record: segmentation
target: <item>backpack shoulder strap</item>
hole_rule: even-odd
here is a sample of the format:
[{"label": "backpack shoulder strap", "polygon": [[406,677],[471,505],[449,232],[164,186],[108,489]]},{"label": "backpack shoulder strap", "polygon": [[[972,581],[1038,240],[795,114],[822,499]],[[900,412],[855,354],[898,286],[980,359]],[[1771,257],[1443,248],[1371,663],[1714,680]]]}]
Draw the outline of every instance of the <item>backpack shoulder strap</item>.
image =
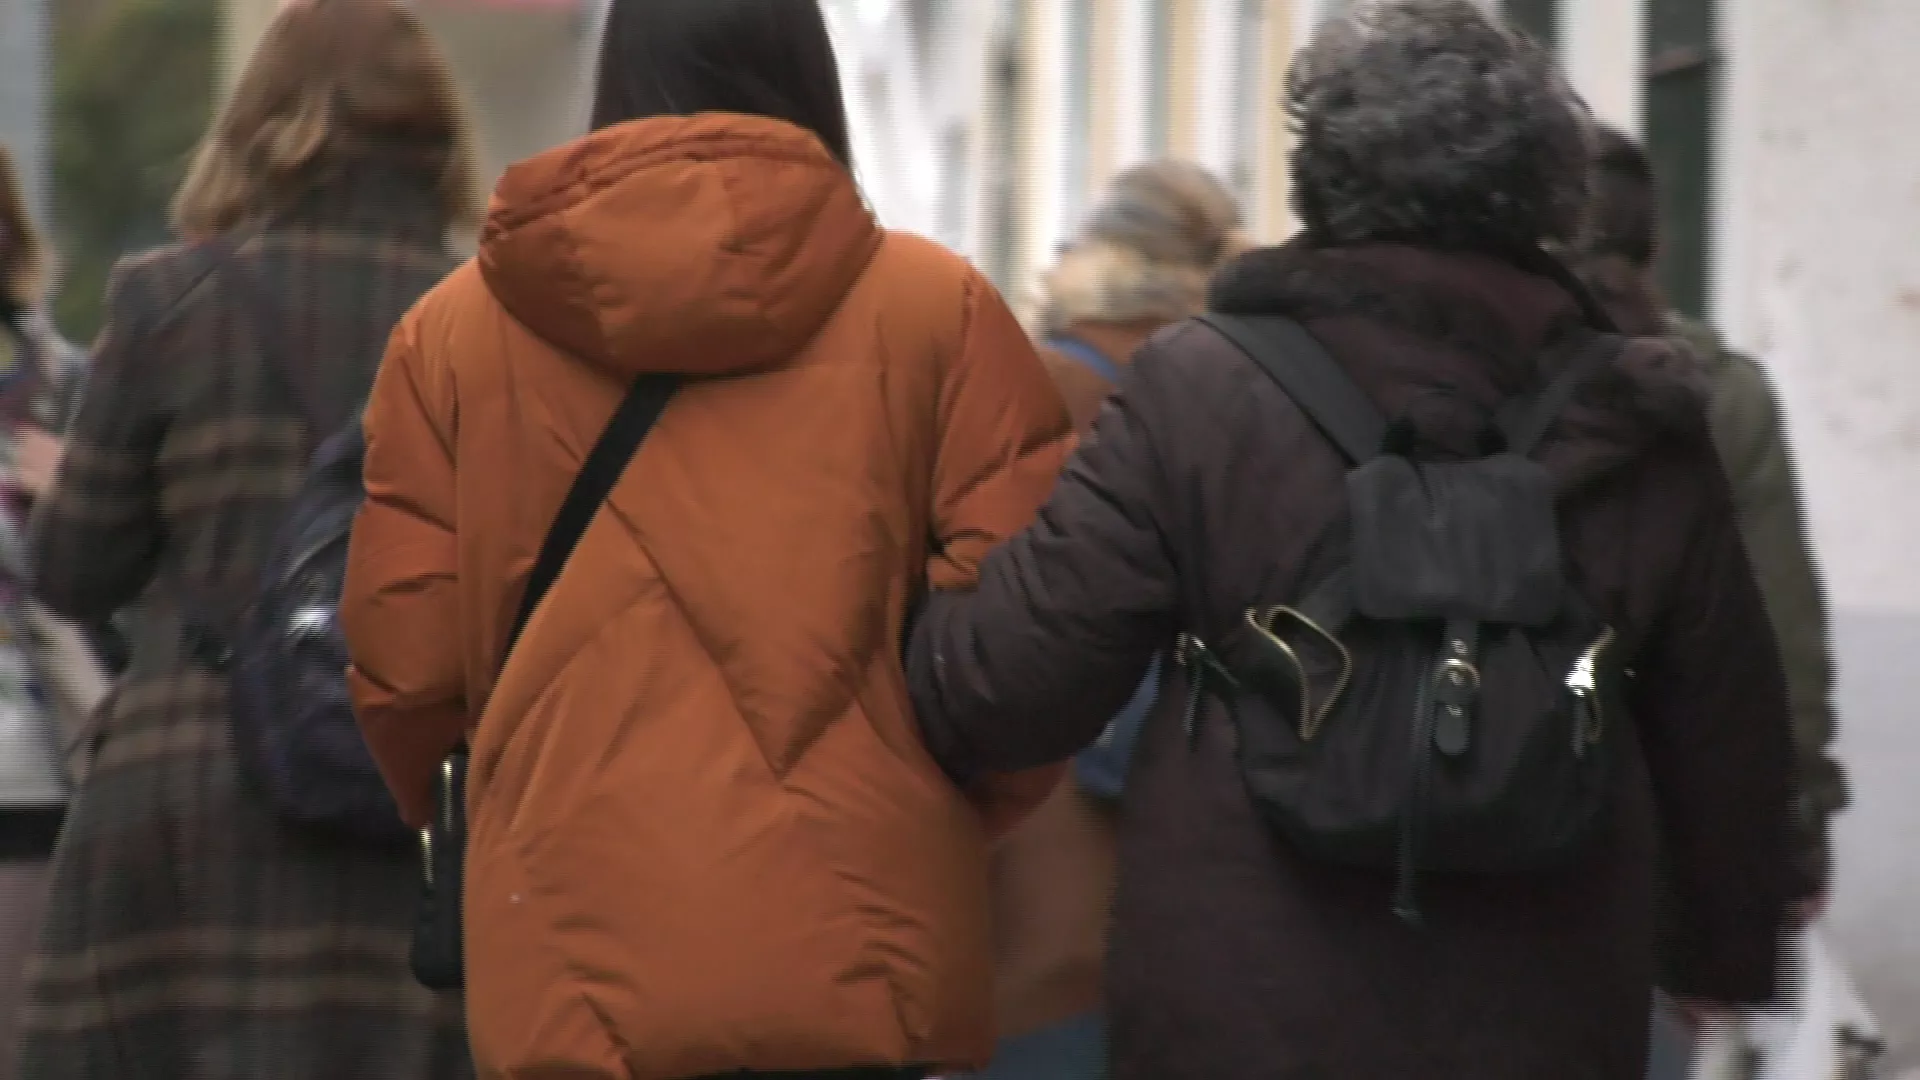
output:
[{"label": "backpack shoulder strap", "polygon": [[534,611],[550,590],[599,509],[678,389],[680,377],[669,374],[642,374],[634,382],[584,462],[553,521],[532,569],[514,622],[510,630],[501,664],[505,663]]},{"label": "backpack shoulder strap", "polygon": [[1123,380],[1123,373],[1113,361],[1092,345],[1078,338],[1066,335],[1058,335],[1046,339],[1047,346],[1076,361],[1111,383],[1118,384]]},{"label": "backpack shoulder strap", "polygon": [[1569,360],[1558,374],[1539,393],[1518,399],[1502,410],[1499,423],[1510,451],[1523,456],[1530,456],[1582,387],[1616,358],[1626,347],[1628,339],[1616,334],[1594,332],[1583,335],[1573,343]]},{"label": "backpack shoulder strap", "polygon": [[1328,438],[1357,466],[1379,455],[1389,428],[1384,417],[1346,371],[1301,324],[1283,317],[1246,317],[1206,314],[1197,319],[1226,337],[1272,378]]}]

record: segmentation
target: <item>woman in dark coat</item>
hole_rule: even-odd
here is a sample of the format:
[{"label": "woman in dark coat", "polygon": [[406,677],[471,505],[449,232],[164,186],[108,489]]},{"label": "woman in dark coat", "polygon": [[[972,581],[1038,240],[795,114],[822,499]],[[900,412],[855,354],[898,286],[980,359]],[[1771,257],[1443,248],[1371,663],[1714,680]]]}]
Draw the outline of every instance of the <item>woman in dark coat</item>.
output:
[{"label": "woman in dark coat", "polygon": [[[49,915],[27,977],[20,1075],[41,1080],[157,1077],[167,1080],[446,1080],[472,1075],[458,998],[421,989],[406,964],[418,880],[414,853],[313,837],[286,826],[240,772],[222,677],[207,666],[186,627],[247,596],[314,444],[354,416],[397,319],[451,268],[448,228],[474,211],[471,151],[446,69],[414,15],[383,0],[311,0],[282,9],[211,130],[174,206],[182,244],[125,259],[109,284],[108,315],[59,475],[35,515],[36,595],[61,614],[93,621],[133,604],[130,665],[104,705],[91,768],[73,802],[55,854]],[[208,252],[213,240],[233,250],[223,266]]]},{"label": "woman in dark coat", "polygon": [[[1182,727],[1188,675],[1174,671],[1140,743],[1122,812],[1117,906],[1107,981],[1116,1080],[1626,1080],[1643,1075],[1653,981],[1655,846],[1670,859],[1677,898],[1672,990],[1702,1005],[1769,1000],[1784,909],[1806,886],[1788,873],[1788,709],[1772,637],[1734,526],[1730,496],[1705,435],[1700,373],[1683,351],[1653,339],[1632,341],[1563,411],[1539,454],[1562,490],[1560,525],[1571,580],[1633,649],[1633,712],[1603,834],[1566,870],[1520,877],[1423,877],[1423,930],[1395,918],[1389,876],[1312,860],[1262,825],[1235,762],[1235,721],[1217,697],[1206,697],[1191,737]],[[1423,455],[1472,457],[1488,412],[1554,377],[1582,323],[1603,320],[1539,246],[1571,237],[1581,216],[1589,135],[1585,111],[1539,49],[1499,28],[1469,0],[1407,0],[1366,7],[1323,28],[1290,76],[1300,240],[1242,257],[1216,279],[1211,305],[1222,313],[1287,315],[1305,324],[1386,417],[1405,418]],[[910,640],[910,676],[929,746],[955,776],[1057,760],[1096,736],[1152,653],[1181,633],[1228,643],[1249,606],[1300,602],[1318,541],[1342,510],[1344,461],[1274,382],[1209,326],[1187,322],[1150,340],[1035,525],[986,560],[977,593],[935,595]]]}]

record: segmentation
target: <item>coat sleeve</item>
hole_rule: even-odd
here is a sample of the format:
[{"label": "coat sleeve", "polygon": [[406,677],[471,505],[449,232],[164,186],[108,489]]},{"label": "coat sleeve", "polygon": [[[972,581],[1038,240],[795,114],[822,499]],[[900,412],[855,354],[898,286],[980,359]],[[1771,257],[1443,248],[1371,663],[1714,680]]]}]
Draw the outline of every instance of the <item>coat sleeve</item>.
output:
[{"label": "coat sleeve", "polygon": [[87,385],[67,436],[62,462],[51,490],[35,506],[30,543],[34,553],[33,594],[51,610],[81,622],[101,622],[136,599],[154,576],[164,532],[156,464],[169,422],[164,354],[152,348],[146,315],[156,308],[144,263],[122,262],[112,273],[107,290],[105,326],[97,337]]},{"label": "coat sleeve", "polygon": [[441,759],[461,742],[470,723],[462,663],[455,524],[456,498],[451,389],[423,370],[411,317],[394,332],[363,417],[367,443],[364,471],[367,496],[353,529],[341,614],[350,649],[349,681],[363,735],[408,822],[421,826],[434,813],[433,779]]},{"label": "coat sleeve", "polygon": [[1036,522],[986,559],[976,592],[935,592],[909,644],[909,674],[917,709],[934,755],[955,776],[1030,768],[1061,760],[1092,741],[1134,692],[1155,650],[1169,640],[1174,628],[1175,573],[1163,538],[1166,476],[1155,444],[1153,416],[1178,389],[1169,366],[1151,343],[1134,360],[1132,380],[1102,413],[1090,438],[1079,447]]},{"label": "coat sleeve", "polygon": [[1778,399],[1766,376],[1750,358],[1725,356],[1715,377],[1711,420],[1715,443],[1733,489],[1742,536],[1771,620],[1785,674],[1794,727],[1797,792],[1794,823],[1800,868],[1816,886],[1823,889],[1830,874],[1828,823],[1848,802],[1844,773],[1831,753],[1837,730],[1832,701],[1834,677],[1826,602],[1814,560]]},{"label": "coat sleeve", "polygon": [[[934,591],[972,587],[986,554],[1027,523],[1052,487],[1073,436],[1066,408],[1027,336],[996,291],[977,275],[969,277],[961,348],[944,369],[937,407],[937,444],[933,462],[931,542],[926,580]],[[1047,767],[1021,770],[983,770],[949,774],[969,793],[990,835],[1002,835],[1043,802],[1059,782],[1063,769]]]},{"label": "coat sleeve", "polygon": [[999,295],[982,279],[970,277],[962,345],[944,371],[938,405],[938,443],[934,459],[932,524],[934,547],[927,570],[929,583],[935,590],[973,585],[985,554],[1029,522],[1052,487],[1071,440],[1070,422],[1064,403],[1030,341]]},{"label": "coat sleeve", "polygon": [[1731,500],[1711,458],[1702,453],[1696,527],[1680,567],[1667,612],[1635,658],[1633,706],[1662,823],[1664,860],[1673,894],[1664,956],[1666,988],[1676,994],[1732,1004],[1761,1004],[1774,998],[1788,904],[1801,892],[1792,865],[1789,820],[1792,742],[1786,691],[1764,608],[1737,530]]}]

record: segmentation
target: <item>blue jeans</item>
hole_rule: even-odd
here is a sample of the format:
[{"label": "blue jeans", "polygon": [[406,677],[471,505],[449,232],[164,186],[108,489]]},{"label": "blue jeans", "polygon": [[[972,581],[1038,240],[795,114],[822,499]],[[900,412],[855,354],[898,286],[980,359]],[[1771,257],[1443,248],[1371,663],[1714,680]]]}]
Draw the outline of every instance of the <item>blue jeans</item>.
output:
[{"label": "blue jeans", "polygon": [[953,1080],[1104,1080],[1107,1075],[1106,1038],[1103,1015],[1089,1013],[1036,1032],[1003,1041],[997,1048],[993,1063],[984,1071],[959,1077]]}]

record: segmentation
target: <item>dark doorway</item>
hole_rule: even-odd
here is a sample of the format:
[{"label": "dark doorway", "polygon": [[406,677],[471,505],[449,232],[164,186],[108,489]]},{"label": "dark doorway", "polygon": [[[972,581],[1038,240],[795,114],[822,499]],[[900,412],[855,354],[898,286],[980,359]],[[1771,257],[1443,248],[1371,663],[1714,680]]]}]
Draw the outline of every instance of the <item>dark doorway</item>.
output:
[{"label": "dark doorway", "polygon": [[1712,240],[1711,219],[1722,63],[1717,48],[1715,0],[1649,0],[1647,27],[1647,68],[1645,84],[1645,143],[1660,183],[1664,246],[1660,262],[1661,282],[1673,306],[1687,315],[1703,317],[1709,300],[1709,262]]}]

